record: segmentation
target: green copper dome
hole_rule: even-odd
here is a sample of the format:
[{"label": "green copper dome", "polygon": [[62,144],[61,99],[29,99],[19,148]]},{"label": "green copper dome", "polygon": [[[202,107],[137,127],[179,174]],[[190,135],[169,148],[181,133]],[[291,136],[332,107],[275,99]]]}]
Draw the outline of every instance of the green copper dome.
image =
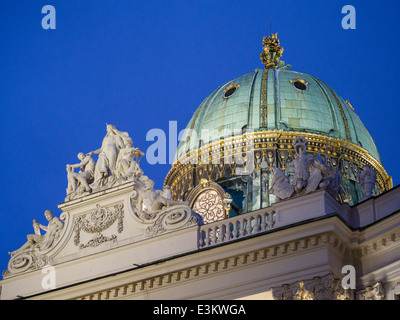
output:
[{"label": "green copper dome", "polygon": [[[275,195],[271,193],[275,168],[281,169],[292,184],[295,177],[294,161],[298,155],[294,147],[295,142],[298,138],[305,139],[308,153],[321,159],[340,177],[340,191],[336,197],[337,201],[355,204],[362,200],[365,193],[360,183],[361,173],[372,167],[376,173],[376,182],[373,187],[373,194],[377,195],[392,188],[392,180],[383,167],[380,156],[374,141],[349,102],[341,97],[326,83],[308,74],[289,70],[289,66],[280,60],[283,50],[276,33],[263,38],[263,50],[259,57],[265,68],[256,70],[225,83],[212,92],[200,105],[194,113],[181,137],[174,163],[163,184],[170,186],[173,199],[187,201],[197,208],[199,204],[208,207],[211,199],[220,199],[216,211],[222,211],[221,206],[226,206],[225,210],[231,214],[239,214],[267,207],[276,201]],[[208,208],[203,216],[208,221],[213,221],[216,212]]]},{"label": "green copper dome", "polygon": [[264,70],[256,69],[255,71],[244,75],[226,83],[219,87],[204,100],[194,113],[188,124],[186,133],[183,137],[177,151],[176,158],[180,158],[188,152],[198,148],[204,144],[234,135],[249,131],[280,130],[312,133],[345,140],[350,142],[364,149],[381,164],[381,159],[376,146],[371,136],[349,103],[339,96],[332,88],[322,81],[308,74],[287,70],[280,70],[268,69]]}]

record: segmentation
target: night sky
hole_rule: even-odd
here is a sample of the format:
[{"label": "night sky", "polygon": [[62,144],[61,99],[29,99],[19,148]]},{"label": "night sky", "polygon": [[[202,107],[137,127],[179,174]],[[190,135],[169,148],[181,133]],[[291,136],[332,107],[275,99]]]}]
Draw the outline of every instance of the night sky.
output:
[{"label": "night sky", "polygon": [[[146,141],[146,135],[151,129],[160,128],[168,135],[169,121],[177,121],[178,130],[182,130],[202,101],[220,85],[263,66],[258,58],[262,48],[262,37],[276,31],[284,49],[282,60],[293,66],[290,70],[308,73],[326,82],[342,97],[349,100],[377,144],[384,166],[396,187],[400,182],[399,112],[400,89],[399,1],[352,1],[329,0],[307,1],[163,0],[112,0],[75,1],[1,0],[0,5],[0,103],[1,157],[0,270],[6,270],[10,252],[25,244],[27,234],[33,233],[32,219],[47,225],[43,212],[49,208],[57,217],[61,212],[56,206],[64,201],[67,184],[65,164],[78,163],[77,153],[97,150],[106,132],[106,123],[114,124],[119,130],[129,132],[135,146],[145,152],[154,141]],[[164,179],[170,168],[170,163],[150,165],[144,157],[140,163],[145,173],[156,182],[156,189],[162,189]],[[356,29],[342,29],[342,6],[352,4],[356,10]],[[42,7],[49,4],[56,8],[56,29],[42,29]]]}]

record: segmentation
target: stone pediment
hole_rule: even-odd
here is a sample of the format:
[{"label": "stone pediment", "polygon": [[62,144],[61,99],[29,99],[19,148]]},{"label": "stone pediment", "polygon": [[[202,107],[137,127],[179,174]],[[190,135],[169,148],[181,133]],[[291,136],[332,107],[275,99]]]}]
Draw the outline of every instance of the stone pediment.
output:
[{"label": "stone pediment", "polygon": [[[167,188],[165,192],[153,189],[154,183],[149,177],[145,176],[139,166],[138,157],[143,154],[138,148],[134,148],[128,134],[119,132],[113,125],[107,125],[107,135],[104,139],[109,141],[98,150],[99,158],[96,163],[91,157],[92,152],[86,155],[81,152],[78,156],[82,161],[76,165],[67,165],[68,177],[67,197],[64,203],[59,204],[58,208],[62,211],[59,218],[54,216],[48,209],[45,213],[49,225],[41,225],[34,220],[33,226],[35,233],[27,236],[27,242],[20,248],[10,253],[10,259],[7,270],[3,272],[3,277],[6,278],[41,269],[47,265],[55,266],[65,262],[76,260],[131,244],[135,244],[148,239],[192,226],[196,226],[202,219],[184,202],[172,201]],[[155,253],[139,258],[143,261],[151,260]],[[73,168],[81,168],[80,173],[74,173]],[[114,156],[115,164],[111,167],[111,156]],[[113,149],[111,153],[107,154],[107,149]],[[104,157],[109,157],[108,161],[104,162]],[[42,236],[40,229],[46,231]],[[110,142],[109,138],[115,136]],[[104,167],[107,162],[108,168]],[[162,256],[163,252],[157,253]],[[110,147],[112,143],[116,144]]]}]

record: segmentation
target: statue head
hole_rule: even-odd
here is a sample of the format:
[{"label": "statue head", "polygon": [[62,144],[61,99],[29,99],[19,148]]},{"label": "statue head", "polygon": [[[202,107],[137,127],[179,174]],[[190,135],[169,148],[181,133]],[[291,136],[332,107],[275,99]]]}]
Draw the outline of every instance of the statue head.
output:
[{"label": "statue head", "polygon": [[106,124],[106,126],[107,134],[114,133],[114,131],[116,128],[114,125],[110,124]]},{"label": "statue head", "polygon": [[147,177],[148,176],[143,176],[143,178],[141,179],[144,185],[146,190],[151,190],[154,186],[154,181]]},{"label": "statue head", "polygon": [[53,218],[53,214],[51,210],[46,210],[44,213],[45,216],[48,221],[49,221]]},{"label": "statue head", "polygon": [[292,144],[296,152],[296,154],[300,156],[305,154],[307,149],[308,143],[307,139],[303,136],[299,136],[297,137],[296,137]]},{"label": "statue head", "polygon": [[77,156],[79,160],[83,160],[85,158],[85,154],[81,152],[80,153],[79,152]]}]

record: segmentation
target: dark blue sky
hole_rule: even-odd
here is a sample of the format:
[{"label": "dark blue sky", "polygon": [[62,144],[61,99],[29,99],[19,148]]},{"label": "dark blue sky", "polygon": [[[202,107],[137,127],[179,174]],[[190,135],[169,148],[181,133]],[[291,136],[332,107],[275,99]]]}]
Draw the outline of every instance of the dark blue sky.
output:
[{"label": "dark blue sky", "polygon": [[[88,152],[99,148],[105,133],[105,122],[114,124],[120,130],[129,132],[136,146],[145,151],[153,142],[146,141],[146,133],[153,128],[160,128],[167,132],[169,121],[177,121],[179,130],[183,129],[200,103],[220,84],[263,67],[258,57],[262,50],[262,36],[276,31],[285,50],[282,59],[293,66],[292,70],[308,73],[331,85],[345,99],[349,99],[378,146],[384,166],[396,185],[400,184],[399,107],[399,10],[399,1],[351,1],[329,0],[307,1],[165,0],[92,0],[73,1],[47,0],[1,0],[0,5],[0,100],[1,160],[0,269],[5,271],[9,257],[7,253],[20,247],[26,240],[26,234],[33,233],[32,219],[45,224],[44,211],[50,209],[59,216],[58,204],[64,201],[67,184],[65,164],[78,162],[76,155],[79,151]],[[143,158],[141,165],[160,190],[170,165],[148,165]],[[356,30],[345,30],[341,27],[342,7],[351,3],[356,9]],[[42,30],[42,7],[48,3],[56,8],[56,30]]]}]

